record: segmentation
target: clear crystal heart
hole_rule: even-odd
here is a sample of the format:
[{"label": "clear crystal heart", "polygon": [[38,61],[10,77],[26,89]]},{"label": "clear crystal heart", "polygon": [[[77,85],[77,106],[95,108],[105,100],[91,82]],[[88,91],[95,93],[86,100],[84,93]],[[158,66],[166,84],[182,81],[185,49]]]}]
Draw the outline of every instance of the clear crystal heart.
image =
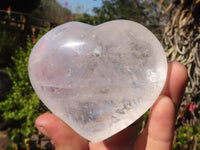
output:
[{"label": "clear crystal heart", "polygon": [[53,29],[46,34],[37,42],[32,51],[29,60],[29,74],[32,85],[36,93],[46,106],[56,115],[69,125],[73,129],[82,136],[91,141],[96,142],[101,141],[119,132],[134,122],[144,114],[152,105],[158,97],[164,85],[167,74],[167,60],[163,48],[155,36],[147,29],[143,26],[135,22],[124,20],[117,20],[104,23],[97,26],[93,26],[78,22],[68,22]]}]

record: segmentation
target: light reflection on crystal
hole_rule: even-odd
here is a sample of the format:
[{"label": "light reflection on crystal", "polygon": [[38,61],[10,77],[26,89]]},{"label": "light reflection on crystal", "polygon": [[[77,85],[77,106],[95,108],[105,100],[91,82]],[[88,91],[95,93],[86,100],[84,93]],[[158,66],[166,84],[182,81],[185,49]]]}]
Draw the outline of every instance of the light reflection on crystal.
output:
[{"label": "light reflection on crystal", "polygon": [[82,46],[86,43],[82,42],[77,42],[71,41],[73,42],[68,42],[62,45],[61,47],[66,47],[73,48],[78,46]]}]

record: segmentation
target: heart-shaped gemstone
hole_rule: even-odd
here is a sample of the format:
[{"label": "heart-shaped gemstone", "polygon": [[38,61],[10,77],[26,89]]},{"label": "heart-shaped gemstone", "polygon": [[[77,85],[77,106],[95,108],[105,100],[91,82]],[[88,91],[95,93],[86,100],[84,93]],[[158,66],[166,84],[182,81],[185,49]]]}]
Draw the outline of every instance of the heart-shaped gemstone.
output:
[{"label": "heart-shaped gemstone", "polygon": [[115,20],[97,26],[93,26],[78,22],[68,22],[53,29],[42,37],[33,48],[29,60],[29,74],[32,85],[36,93],[46,106],[56,115],[64,121],[73,129],[82,136],[91,141],[96,142],[103,140],[115,134],[130,125],[145,113],[152,105],[158,97],[164,85],[167,74],[167,60],[163,48],[155,36],[145,27],[135,22],[124,20]]}]

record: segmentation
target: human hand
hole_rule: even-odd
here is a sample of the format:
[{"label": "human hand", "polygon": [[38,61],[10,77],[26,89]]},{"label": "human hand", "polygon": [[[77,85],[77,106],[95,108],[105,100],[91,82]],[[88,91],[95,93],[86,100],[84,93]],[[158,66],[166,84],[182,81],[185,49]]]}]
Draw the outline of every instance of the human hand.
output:
[{"label": "human hand", "polygon": [[172,62],[168,64],[168,75],[166,83],[161,94],[150,110],[150,114],[149,119],[147,125],[137,140],[134,147],[129,143],[134,135],[135,126],[130,126],[113,136],[101,142],[97,143],[92,143],[88,141],[80,136],[74,131],[65,123],[53,114],[49,113],[44,114],[38,117],[36,121],[36,125],[40,132],[41,132],[46,136],[51,139],[53,144],[57,150],[131,150],[129,149],[138,150],[168,150],[172,149],[173,138],[174,134],[174,128],[176,117],[181,101],[184,91],[187,80],[187,71],[185,67],[181,64],[177,62]]}]

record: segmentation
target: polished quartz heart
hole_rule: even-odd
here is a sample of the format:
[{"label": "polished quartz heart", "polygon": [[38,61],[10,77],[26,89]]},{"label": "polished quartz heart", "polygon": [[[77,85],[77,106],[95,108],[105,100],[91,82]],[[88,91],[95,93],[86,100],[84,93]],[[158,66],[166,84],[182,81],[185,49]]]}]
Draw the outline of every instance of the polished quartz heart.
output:
[{"label": "polished quartz heart", "polygon": [[32,85],[36,93],[46,106],[56,115],[64,121],[73,129],[82,136],[91,141],[96,142],[103,140],[117,133],[131,124],[143,115],[152,105],[158,97],[165,83],[167,72],[167,60],[163,49],[161,45],[154,35],[147,29],[143,26],[135,22],[124,20],[117,20],[104,23],[100,25],[93,26],[78,22],[68,22],[53,29],[46,34],[37,42],[32,51],[29,60],[29,74]]}]

